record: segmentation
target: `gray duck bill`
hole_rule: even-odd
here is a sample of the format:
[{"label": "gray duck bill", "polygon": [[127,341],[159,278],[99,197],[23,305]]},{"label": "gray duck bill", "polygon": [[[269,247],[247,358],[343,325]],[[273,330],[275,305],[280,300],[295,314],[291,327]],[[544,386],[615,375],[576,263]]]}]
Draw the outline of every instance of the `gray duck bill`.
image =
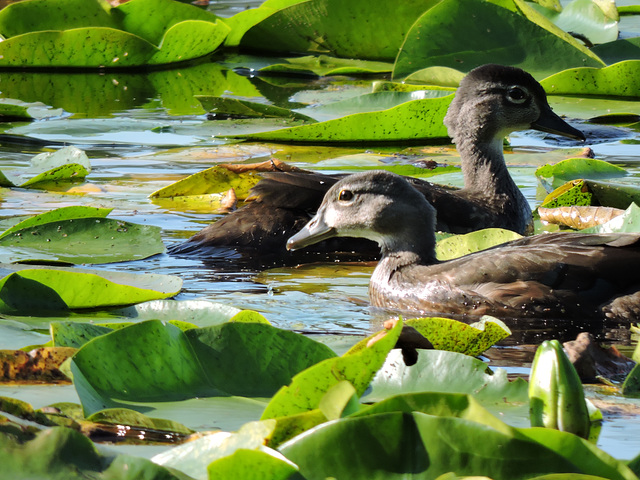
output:
[{"label": "gray duck bill", "polygon": [[567,123],[549,108],[549,109],[542,112],[537,120],[531,124],[531,128],[540,131],[548,133],[560,135],[578,140],[585,141],[586,139],[585,135],[579,130],[573,127]]},{"label": "gray duck bill", "polygon": [[298,250],[321,241],[337,236],[337,233],[335,229],[327,225],[316,215],[313,219],[306,224],[298,233],[288,239],[286,246],[287,250],[292,251]]}]

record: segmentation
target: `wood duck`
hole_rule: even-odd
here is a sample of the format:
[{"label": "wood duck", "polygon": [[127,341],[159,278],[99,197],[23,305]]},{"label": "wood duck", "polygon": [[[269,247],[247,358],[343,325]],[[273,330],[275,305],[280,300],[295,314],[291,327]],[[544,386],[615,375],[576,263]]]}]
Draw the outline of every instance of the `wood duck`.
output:
[{"label": "wood duck", "polygon": [[[523,234],[531,227],[532,215],[527,201],[507,171],[503,155],[503,138],[511,132],[530,128],[583,140],[584,135],[561,119],[551,110],[542,87],[531,75],[521,69],[498,65],[485,65],[472,70],[462,81],[444,119],[448,131],[460,154],[464,188],[454,189],[414,178],[408,179],[437,210],[437,229],[459,234],[488,227],[501,227]],[[253,190],[255,200],[205,228],[185,242],[170,249],[172,254],[198,253],[206,256],[218,247],[230,247],[247,252],[260,259],[276,258],[275,263],[294,264],[300,259],[286,254],[285,240],[301,228],[316,211],[328,189],[345,175],[326,175],[310,172],[268,174]],[[376,245],[368,242],[341,239],[316,246],[315,252],[354,252],[373,258],[378,250]]]},{"label": "wood duck", "polygon": [[375,307],[424,314],[442,314],[472,316],[488,314],[503,318],[536,317],[550,318],[640,320],[640,233],[607,234],[555,233],[526,237],[483,251],[445,262],[438,261],[435,256],[435,210],[415,188],[401,176],[382,171],[370,171],[349,176],[334,185],[327,193],[315,216],[301,231],[288,240],[287,248],[295,250],[325,239],[340,236],[361,237],[377,242],[383,254],[372,275],[369,286],[370,302]]}]

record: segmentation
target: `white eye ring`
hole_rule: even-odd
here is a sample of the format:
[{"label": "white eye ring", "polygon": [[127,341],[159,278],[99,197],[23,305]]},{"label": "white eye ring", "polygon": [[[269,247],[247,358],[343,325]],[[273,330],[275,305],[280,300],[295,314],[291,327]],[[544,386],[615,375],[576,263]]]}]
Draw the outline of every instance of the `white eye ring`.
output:
[{"label": "white eye ring", "polygon": [[506,96],[508,100],[512,103],[517,104],[522,104],[526,102],[529,97],[528,92],[524,88],[517,86],[510,86],[507,90]]}]

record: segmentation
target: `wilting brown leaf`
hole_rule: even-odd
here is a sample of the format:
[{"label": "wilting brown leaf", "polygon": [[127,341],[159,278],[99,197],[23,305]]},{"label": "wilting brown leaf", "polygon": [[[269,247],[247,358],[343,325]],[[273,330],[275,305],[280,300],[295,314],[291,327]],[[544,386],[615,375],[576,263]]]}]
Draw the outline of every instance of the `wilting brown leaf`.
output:
[{"label": "wilting brown leaf", "polygon": [[570,207],[544,208],[540,207],[538,211],[541,220],[550,223],[564,225],[576,229],[583,229],[606,223],[612,219],[624,213],[624,210],[610,207],[594,206],[572,206]]},{"label": "wilting brown leaf", "polygon": [[237,207],[237,203],[238,199],[233,188],[231,188],[223,196],[220,201],[220,207],[219,209],[220,213],[227,213],[236,209]]},{"label": "wilting brown leaf", "polygon": [[27,353],[20,350],[0,350],[0,382],[41,383],[52,383],[69,382],[69,379],[59,370],[60,366],[64,361],[75,353],[78,349],[66,347],[44,347],[35,349]]},{"label": "wilting brown leaf", "polygon": [[235,173],[256,172],[300,172],[304,170],[276,159],[271,159],[264,162],[248,164],[221,164],[219,165]]}]

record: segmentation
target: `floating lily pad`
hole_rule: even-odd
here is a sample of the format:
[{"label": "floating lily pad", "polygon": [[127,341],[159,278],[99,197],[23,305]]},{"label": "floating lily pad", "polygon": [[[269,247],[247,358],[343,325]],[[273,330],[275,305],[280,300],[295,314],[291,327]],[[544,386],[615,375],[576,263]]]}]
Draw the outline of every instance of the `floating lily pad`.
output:
[{"label": "floating lily pad", "polygon": [[442,122],[453,96],[439,98],[409,101],[392,108],[385,110],[367,113],[359,113],[328,121],[267,132],[242,135],[228,135],[229,138],[242,138],[256,140],[283,142],[312,142],[316,143],[363,142],[382,142],[420,140],[447,137],[447,132]]},{"label": "floating lily pad", "polygon": [[[435,66],[462,69],[466,72],[482,64],[497,63],[521,67],[539,78],[571,67],[584,66],[596,67],[605,66],[596,56],[569,35],[558,28],[523,1],[517,0],[478,2],[474,0],[443,0],[424,13],[412,26],[397,57],[393,74],[393,78],[403,78],[412,73],[427,67]],[[551,51],[555,53],[551,56],[547,53]],[[530,45],[537,45],[534,50]],[[465,14],[472,11],[473,15]]]},{"label": "floating lily pad", "polygon": [[581,179],[573,180],[553,190],[543,201],[541,207],[546,208],[553,208],[565,206],[581,205],[586,206],[592,205],[592,195],[585,181]]},{"label": "floating lily pad", "polygon": [[89,207],[65,207],[28,218],[8,229],[0,235],[0,261],[7,263],[23,261],[59,262],[77,264],[107,263],[145,258],[163,252],[165,248],[160,235],[161,228],[149,225],[140,225],[114,219],[104,218],[111,210]]},{"label": "floating lily pad", "polygon": [[5,275],[0,281],[0,311],[7,313],[15,313],[26,314],[30,312],[63,311],[90,308],[101,308],[139,303],[152,300],[170,297],[178,293],[182,285],[182,280],[177,277],[154,274],[137,274],[102,271],[95,273],[84,270],[23,267],[17,271]]},{"label": "floating lily pad", "polygon": [[[172,401],[189,398],[236,395],[245,396],[269,396],[283,385],[288,383],[294,374],[320,361],[335,355],[329,348],[303,336],[262,324],[248,323],[230,323],[183,332],[175,327],[151,319],[99,337],[84,345],[74,356],[71,366],[75,385],[85,412],[89,414],[106,408],[123,406],[136,409],[131,403]],[[118,354],[124,350],[128,355]],[[162,356],[156,354],[161,350]]]},{"label": "floating lily pad", "polygon": [[312,56],[298,57],[285,59],[287,63],[278,63],[259,69],[263,73],[271,73],[305,74],[321,76],[344,75],[356,75],[390,73],[393,67],[392,63],[382,62],[378,62],[356,59],[350,59],[331,57],[324,55]]},{"label": "floating lily pad", "polygon": [[583,158],[571,158],[559,162],[553,165],[545,165],[538,168],[535,173],[545,189],[549,192],[574,179],[600,179],[617,178],[627,176],[628,172],[622,168],[605,161],[595,159]]},{"label": "floating lily pad", "polygon": [[586,67],[569,69],[555,74],[543,79],[540,83],[549,94],[560,95],[583,95],[629,97],[640,97],[640,60],[628,60],[603,68]]},{"label": "floating lily pad", "polygon": [[489,228],[465,234],[451,236],[438,241],[436,245],[436,255],[439,260],[448,260],[460,257],[520,238],[522,237],[515,232],[508,230],[496,228]]},{"label": "floating lily pad", "polygon": [[202,96],[198,96],[197,98],[203,106],[206,111],[217,115],[219,114],[237,117],[273,117],[277,118],[282,117],[289,117],[301,120],[310,121],[314,121],[313,119],[305,115],[284,108],[238,99],[222,97]]}]

